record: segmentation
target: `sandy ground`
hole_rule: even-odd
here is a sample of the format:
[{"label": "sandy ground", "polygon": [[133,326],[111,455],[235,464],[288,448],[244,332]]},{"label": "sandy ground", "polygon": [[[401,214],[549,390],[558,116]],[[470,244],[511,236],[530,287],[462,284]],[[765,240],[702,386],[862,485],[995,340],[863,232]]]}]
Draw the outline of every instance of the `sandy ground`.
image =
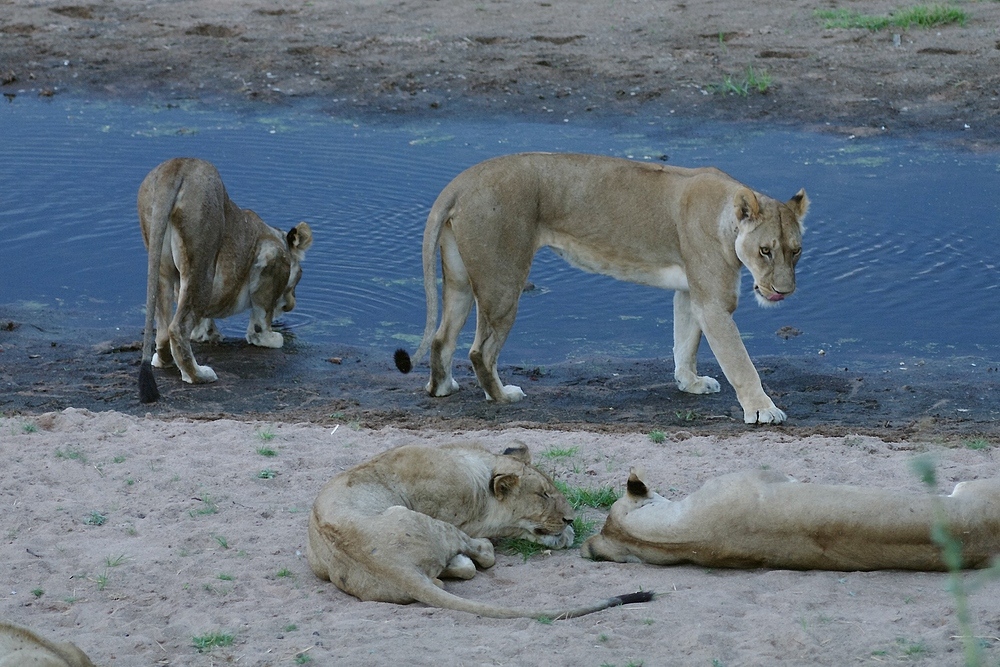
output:
[{"label": "sandy ground", "polygon": [[[997,474],[996,449],[920,447],[863,436],[794,438],[776,432],[723,438],[674,432],[660,445],[640,433],[615,435],[516,428],[469,432],[355,429],[348,423],[329,428],[306,423],[164,420],[70,409],[63,412],[0,420],[0,452],[6,465],[0,498],[4,504],[0,616],[76,642],[101,665],[359,665],[382,664],[498,665],[843,665],[912,662],[930,665],[962,665],[954,608],[944,574],[897,572],[858,573],[720,570],[590,562],[573,550],[531,557],[507,554],[471,581],[448,584],[459,595],[490,602],[549,606],[584,602],[638,589],[662,593],[655,601],[546,625],[532,620],[495,620],[423,607],[359,602],[313,576],[304,557],[307,511],[320,487],[331,475],[389,447],[412,443],[440,444],[464,439],[479,440],[497,452],[518,439],[529,445],[539,466],[574,487],[620,487],[629,466],[641,461],[659,492],[677,499],[695,490],[709,477],[750,467],[781,469],[806,482],[871,483],[923,493],[909,463],[924,452],[935,460],[943,492],[957,481]],[[990,665],[999,659],[1000,584],[994,579],[970,595],[976,635],[982,635]],[[214,633],[233,636],[232,645],[198,653],[192,639]],[[584,513],[599,524],[600,513]]]},{"label": "sandy ground", "polygon": [[[847,368],[815,360],[758,360],[768,388],[800,423],[784,429],[745,429],[734,416],[730,387],[709,403],[694,404],[671,389],[669,365],[603,360],[541,374],[517,368],[535,401],[504,413],[467,390],[446,403],[432,403],[418,392],[424,378],[394,376],[386,358],[374,361],[351,348],[317,351],[302,342],[298,357],[227,346],[210,354],[223,379],[217,387],[182,387],[176,378],[162,380],[163,404],[141,409],[133,400],[136,353],[132,340],[82,341],[67,327],[3,313],[0,451],[4,460],[1,616],[54,638],[75,640],[100,665],[442,664],[447,665],[832,665],[893,663],[962,664],[953,600],[943,574],[728,571],[590,563],[571,551],[536,557],[502,556],[494,569],[450,588],[470,598],[531,604],[577,603],[642,588],[663,593],[657,601],[557,623],[488,620],[440,610],[359,602],[314,579],[302,557],[307,510],[320,486],[334,473],[392,445],[473,437],[498,450],[516,438],[529,443],[543,467],[572,485],[620,487],[631,464],[642,463],[659,492],[680,498],[714,475],[764,465],[813,481],[879,485],[920,490],[908,462],[925,450],[937,459],[942,483],[995,475],[999,401],[996,360],[960,361],[946,368],[917,359],[860,362]],[[65,3],[0,0],[0,92],[9,97],[28,95],[285,105],[307,100],[335,113],[413,116],[515,114],[535,119],[630,114],[776,123],[854,134],[921,134],[983,150],[1000,144],[1000,2],[967,2],[965,26],[879,31],[826,29],[813,13],[830,2],[549,2],[530,0],[270,3],[251,0]],[[973,617],[990,665],[1000,663],[1000,591],[993,581],[971,595]],[[771,76],[766,92],[725,93],[726,76],[738,83],[750,66]],[[198,653],[192,638],[215,632],[233,635],[233,645]],[[864,4],[865,13],[887,13],[900,5],[879,1]],[[669,436],[657,446],[646,435],[654,427]],[[258,454],[265,443],[277,456]]]}]

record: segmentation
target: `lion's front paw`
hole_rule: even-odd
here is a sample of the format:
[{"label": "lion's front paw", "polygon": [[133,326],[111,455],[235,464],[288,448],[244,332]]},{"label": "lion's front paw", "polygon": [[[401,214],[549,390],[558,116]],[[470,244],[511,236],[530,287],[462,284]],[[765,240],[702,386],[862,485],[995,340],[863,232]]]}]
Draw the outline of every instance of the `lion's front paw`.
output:
[{"label": "lion's front paw", "polygon": [[[499,402],[504,403],[512,403],[517,402],[526,397],[526,395],[519,386],[511,385],[504,385],[501,390],[501,398]],[[487,400],[492,400],[492,398],[487,392],[486,396]]]},{"label": "lion's front paw", "polygon": [[259,333],[248,333],[246,338],[249,343],[257,346],[277,349],[282,347],[284,339],[281,333],[273,331],[263,331]]},{"label": "lion's front paw", "polygon": [[764,424],[768,423],[779,424],[785,421],[787,417],[786,413],[772,404],[771,406],[759,409],[745,409],[744,420],[746,424],[760,423]]},{"label": "lion's front paw", "polygon": [[707,376],[695,376],[694,380],[687,381],[677,380],[678,388],[682,391],[695,394],[700,394],[719,393],[721,388],[719,382],[714,378]]}]

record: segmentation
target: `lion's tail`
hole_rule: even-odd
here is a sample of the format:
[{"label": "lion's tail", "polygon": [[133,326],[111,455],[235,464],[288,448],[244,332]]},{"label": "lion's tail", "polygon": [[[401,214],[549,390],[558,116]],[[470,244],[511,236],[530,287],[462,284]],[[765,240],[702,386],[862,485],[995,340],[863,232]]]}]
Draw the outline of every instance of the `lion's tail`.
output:
[{"label": "lion's tail", "polygon": [[439,305],[436,274],[437,249],[439,244],[441,232],[446,221],[450,218],[455,202],[456,194],[452,193],[450,188],[446,188],[435,201],[428,216],[423,236],[422,247],[422,261],[426,307],[425,327],[421,341],[412,359],[405,349],[400,348],[395,351],[394,360],[397,369],[406,374],[412,369],[413,363],[420,360],[428,351],[437,324]]},{"label": "lion's tail", "polygon": [[601,600],[588,605],[573,608],[553,609],[538,609],[500,606],[469,600],[450,593],[436,586],[425,578],[423,583],[417,587],[421,589],[411,594],[418,601],[433,607],[462,611],[490,618],[529,618],[553,620],[560,620],[578,617],[622,605],[648,602],[655,598],[655,593],[644,591],[621,595]]},{"label": "lion's tail", "polygon": [[157,401],[160,396],[152,370],[152,361],[154,341],[154,318],[157,306],[157,299],[161,258],[163,245],[169,223],[169,218],[179,192],[183,184],[183,177],[178,177],[172,187],[168,189],[156,187],[155,182],[150,184],[155,188],[149,224],[146,308],[146,312],[142,348],[142,357],[138,381],[140,402],[145,404]]}]

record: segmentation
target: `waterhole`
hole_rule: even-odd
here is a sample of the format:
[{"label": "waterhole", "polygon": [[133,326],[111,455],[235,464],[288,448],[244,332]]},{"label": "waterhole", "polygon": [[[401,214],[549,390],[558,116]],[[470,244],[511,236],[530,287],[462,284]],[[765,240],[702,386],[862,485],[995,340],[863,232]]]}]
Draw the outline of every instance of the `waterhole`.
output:
[{"label": "waterhole", "polygon": [[[135,208],[136,188],[149,170],[168,157],[194,156],[216,164],[232,199],[283,230],[304,219],[312,226],[316,240],[306,259],[296,310],[282,317],[285,329],[317,346],[344,344],[375,348],[416,347],[425,314],[419,244],[427,212],[439,191],[464,168],[492,156],[528,150],[589,152],[687,166],[716,166],[759,191],[784,200],[804,186],[811,200],[796,293],[778,308],[758,309],[746,273],[736,320],[752,354],[790,354],[995,356],[1000,348],[1000,156],[945,149],[940,142],[851,137],[771,128],[636,117],[619,120],[520,122],[515,119],[339,119],[310,108],[272,109],[265,113],[182,106],[134,106],[59,98],[41,101],[18,97],[0,108],[0,304],[61,311],[86,326],[109,328],[140,338],[143,319],[146,261]],[[669,357],[672,340],[672,293],[583,273],[543,249],[536,260],[514,329],[500,358],[503,363],[542,364],[592,356]],[[246,314],[220,322],[226,336],[243,336]],[[463,333],[462,348],[471,342],[474,316]]]}]

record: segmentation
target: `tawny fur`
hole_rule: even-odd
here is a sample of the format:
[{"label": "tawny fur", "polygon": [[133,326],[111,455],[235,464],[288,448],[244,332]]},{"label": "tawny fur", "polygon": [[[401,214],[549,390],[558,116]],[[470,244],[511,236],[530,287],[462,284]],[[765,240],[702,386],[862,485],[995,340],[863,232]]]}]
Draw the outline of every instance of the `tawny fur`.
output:
[{"label": "tawny fur", "polygon": [[[202,342],[222,340],[213,320],[251,310],[246,338],[251,344],[274,348],[283,346],[283,336],[271,328],[274,314],[291,311],[295,305],[295,289],[302,275],[301,262],[312,241],[312,231],[303,221],[286,233],[265,224],[252,210],[240,208],[230,200],[217,170],[208,162],[190,158],[175,158],[160,164],[145,177],[138,191],[138,211],[143,239],[148,251],[146,317],[139,385],[141,403],[157,401],[159,395],[151,368],[177,365],[183,380],[190,383],[214,382],[218,377],[211,367],[198,365],[191,348],[191,340]],[[156,321],[155,355],[153,351],[153,317]]]},{"label": "tawny fur", "polygon": [[464,444],[438,448],[406,446],[390,450],[338,475],[325,485],[314,502],[308,528],[307,560],[316,575],[361,600],[404,604],[419,601],[426,605],[500,618],[529,617],[567,618],[651,598],[651,594],[619,596],[577,608],[535,609],[496,606],[462,598],[443,590],[442,578],[470,579],[475,575],[477,565],[485,568],[494,565],[494,550],[490,538],[512,537],[525,538],[552,548],[567,548],[574,540],[573,511],[549,478],[530,465],[530,455],[524,446],[498,456],[475,444]]},{"label": "tawny fur", "polygon": [[961,482],[951,495],[943,497],[893,490],[854,486],[800,483],[776,471],[757,471],[728,474],[708,480],[700,489],[680,501],[670,501],[648,489],[640,471],[631,471],[626,494],[614,504],[600,534],[587,539],[580,552],[588,558],[621,562],[644,562],[663,565],[692,563],[708,567],[811,569],[854,571],[886,569],[945,570],[941,547],[932,540],[932,525],[943,524],[962,544],[963,568],[989,567],[992,558],[1000,554],[1000,478]]},{"label": "tawny fur", "polygon": [[94,663],[72,642],[54,642],[46,639],[26,628],[0,621],[0,667],[94,667]]},{"label": "tawny fur", "polygon": [[[430,349],[430,379],[425,389],[433,396],[446,396],[459,388],[451,373],[457,338],[474,304],[477,309],[476,335],[469,354],[479,383],[491,401],[514,402],[525,396],[519,387],[502,383],[497,372],[497,358],[514,322],[520,296],[536,252],[546,245],[577,267],[623,280],[674,290],[674,347],[675,379],[681,391],[712,394],[721,388],[714,378],[697,375],[696,358],[701,337],[704,333],[725,375],[735,389],[747,423],[781,423],[786,417],[764,391],[732,317],[738,303],[741,267],[746,266],[754,278],[754,294],[762,305],[774,304],[795,291],[795,266],[801,251],[802,224],[809,202],[804,189],[784,203],[755,192],[715,168],[690,169],[591,155],[527,153],[491,159],[463,171],[438,195],[426,222],[422,250],[427,316],[423,338],[414,356],[417,362]],[[435,263],[440,249],[443,276],[441,321],[439,326]],[[397,366],[405,372],[411,362],[405,354],[397,354]]]}]

